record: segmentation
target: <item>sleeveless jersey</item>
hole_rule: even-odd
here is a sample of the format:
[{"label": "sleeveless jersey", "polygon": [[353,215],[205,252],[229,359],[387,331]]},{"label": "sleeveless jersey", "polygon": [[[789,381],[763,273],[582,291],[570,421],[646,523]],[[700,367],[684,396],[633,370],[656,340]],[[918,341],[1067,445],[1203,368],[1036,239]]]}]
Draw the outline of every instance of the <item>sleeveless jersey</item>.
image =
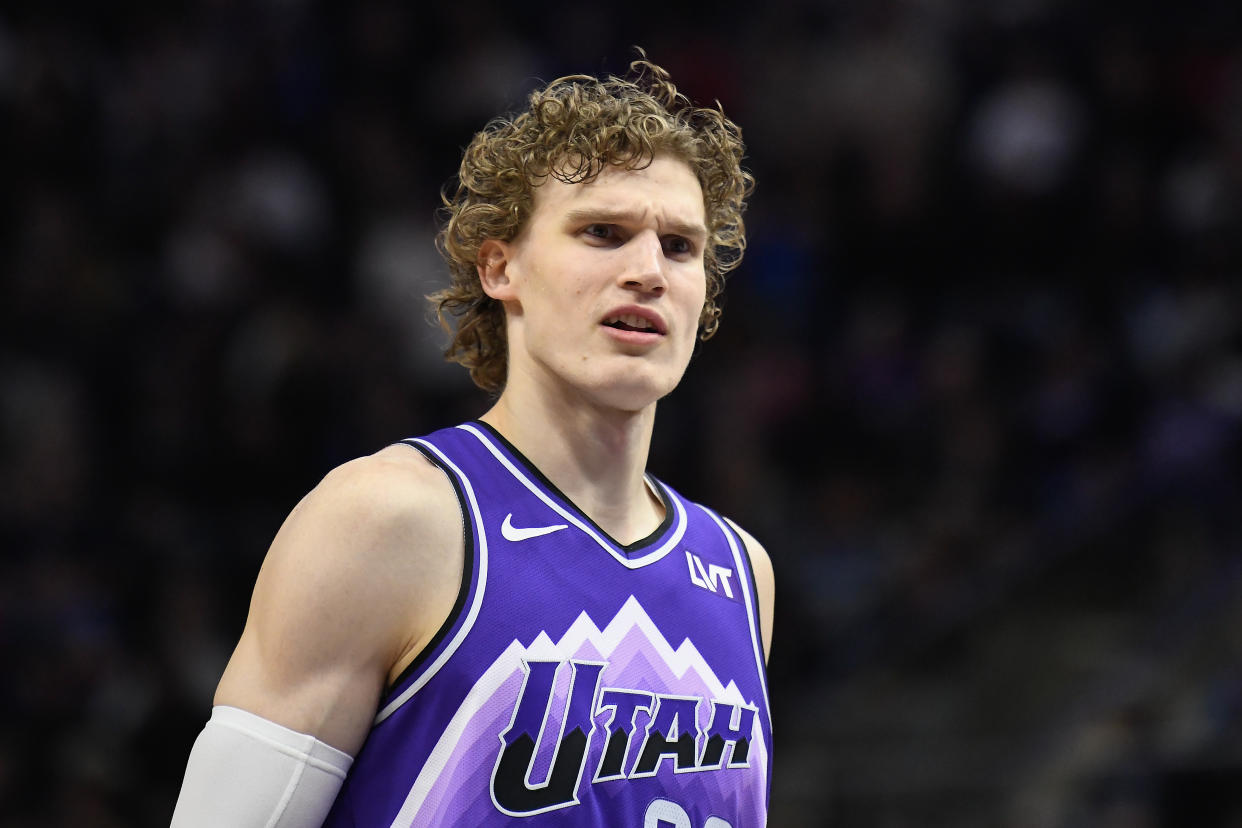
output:
[{"label": "sleeveless jersey", "polygon": [[771,726],[755,587],[745,544],[721,517],[648,476],[665,505],[666,519],[651,537],[627,546],[619,544],[589,519],[499,434],[479,421],[407,441],[445,471],[458,492],[465,531],[465,571],[457,606],[435,639],[385,694],[367,740],[357,756],[325,825],[334,828],[433,826],[613,826],[620,828],[750,828],[765,825],[770,781]]}]

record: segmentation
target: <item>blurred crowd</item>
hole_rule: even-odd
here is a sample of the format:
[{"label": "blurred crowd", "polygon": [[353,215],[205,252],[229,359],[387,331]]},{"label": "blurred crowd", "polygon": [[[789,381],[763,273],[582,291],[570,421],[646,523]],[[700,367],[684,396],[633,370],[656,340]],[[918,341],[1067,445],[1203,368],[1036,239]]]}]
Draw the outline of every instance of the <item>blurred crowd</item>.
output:
[{"label": "blurred crowd", "polygon": [[60,3],[0,9],[0,681],[0,827],[166,825],[190,748],[242,623],[258,565],[285,513],[336,463],[482,412],[488,400],[439,355],[444,343],[421,299],[447,275],[432,245],[439,195],[471,134],[541,81],[572,72],[622,72],[638,43],[698,102],[718,101],[743,126],[758,187],[747,220],[752,245],[729,283],[720,334],[699,349],[682,388],[661,404],[651,469],[691,497],[718,506],[766,543],[777,569],[778,607],[771,670],[776,730],[773,826],[1242,827],[1242,6],[1228,2],[1067,3],[1056,0],[775,0],[755,6],[695,3],[676,8],[417,4],[392,0],[191,0],[181,3]]}]

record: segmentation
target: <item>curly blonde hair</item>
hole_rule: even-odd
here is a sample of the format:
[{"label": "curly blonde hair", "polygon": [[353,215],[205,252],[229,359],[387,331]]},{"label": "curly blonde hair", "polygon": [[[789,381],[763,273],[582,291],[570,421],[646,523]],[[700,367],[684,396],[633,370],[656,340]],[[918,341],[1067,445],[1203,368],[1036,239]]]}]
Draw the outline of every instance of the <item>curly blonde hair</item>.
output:
[{"label": "curly blonde hair", "polygon": [[497,118],[476,134],[465,151],[453,192],[442,192],[445,220],[436,245],[448,263],[451,285],[428,296],[442,326],[453,335],[444,356],[467,367],[475,383],[487,392],[499,392],[506,382],[508,362],[503,304],[483,293],[477,269],[478,248],[488,239],[513,240],[531,214],[535,188],[550,176],[568,184],[592,180],[608,163],[632,169],[648,166],[659,152],[684,160],[696,174],[703,191],[709,238],[704,254],[707,283],[706,300],[699,323],[701,339],[711,338],[718,326],[723,276],[739,264],[746,246],[743,211],[755,181],[741,166],[744,149],[740,128],[717,109],[695,107],[672,83],[666,70],[647,60],[641,49],[626,78],[573,75],[555,80],[530,94],[527,109],[516,116]]}]

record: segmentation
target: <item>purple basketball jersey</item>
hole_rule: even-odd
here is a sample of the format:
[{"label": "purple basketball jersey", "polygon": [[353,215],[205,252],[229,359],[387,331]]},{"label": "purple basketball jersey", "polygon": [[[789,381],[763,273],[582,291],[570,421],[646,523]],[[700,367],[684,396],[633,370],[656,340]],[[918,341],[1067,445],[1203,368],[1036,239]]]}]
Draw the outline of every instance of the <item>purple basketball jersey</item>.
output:
[{"label": "purple basketball jersey", "polygon": [[602,826],[633,828],[749,828],[765,825],[770,781],[771,728],[755,589],[749,559],[741,539],[718,515],[652,480],[666,507],[666,520],[649,538],[627,546],[619,544],[585,516],[493,429],[476,421],[407,441],[446,471],[459,493],[466,534],[465,574],[457,607],[438,636],[383,697],[376,720],[325,824],[334,828],[461,825]]}]

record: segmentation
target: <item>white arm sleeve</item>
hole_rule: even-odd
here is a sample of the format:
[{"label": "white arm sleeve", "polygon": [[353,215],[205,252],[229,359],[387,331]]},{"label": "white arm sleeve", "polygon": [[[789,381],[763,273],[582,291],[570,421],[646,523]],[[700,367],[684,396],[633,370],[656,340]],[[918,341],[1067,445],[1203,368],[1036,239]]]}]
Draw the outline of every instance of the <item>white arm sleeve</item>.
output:
[{"label": "white arm sleeve", "polygon": [[319,828],[326,817],[353,761],[350,756],[306,734],[299,733],[236,707],[215,706],[210,719],[191,750],[181,791],[172,819],[172,828]]}]

